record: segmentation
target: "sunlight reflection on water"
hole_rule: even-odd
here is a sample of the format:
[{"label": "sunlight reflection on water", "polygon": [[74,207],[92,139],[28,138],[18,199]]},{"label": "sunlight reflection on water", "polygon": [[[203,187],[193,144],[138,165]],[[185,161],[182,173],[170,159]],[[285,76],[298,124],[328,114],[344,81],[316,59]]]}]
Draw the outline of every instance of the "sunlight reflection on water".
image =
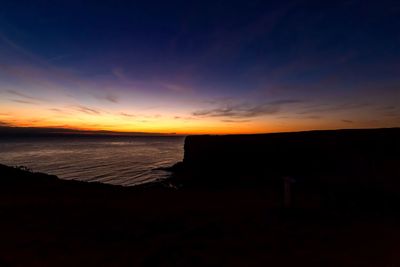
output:
[{"label": "sunlight reflection on water", "polygon": [[72,179],[88,181],[94,181],[129,186],[141,183],[153,181],[167,177],[168,173],[155,168],[170,166],[183,159],[183,147],[184,137],[115,137],[87,138],[63,138],[20,140],[0,140],[0,163],[8,165],[23,165],[35,171],[53,174],[63,179]]}]

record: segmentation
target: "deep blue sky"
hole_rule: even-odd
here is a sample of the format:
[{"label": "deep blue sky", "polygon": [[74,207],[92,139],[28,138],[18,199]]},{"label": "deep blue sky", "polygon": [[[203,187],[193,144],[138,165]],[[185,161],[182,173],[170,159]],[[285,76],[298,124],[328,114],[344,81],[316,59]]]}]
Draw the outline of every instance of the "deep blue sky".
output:
[{"label": "deep blue sky", "polygon": [[[73,105],[110,113],[129,111],[139,118],[168,116],[177,120],[184,118],[189,126],[197,120],[220,122],[217,127],[234,129],[248,123],[248,127],[257,131],[273,129],[290,129],[392,126],[400,125],[400,110],[396,106],[400,101],[400,3],[396,1],[349,1],[342,1],[90,1],[2,1],[0,13],[0,90],[4,103],[7,99],[21,105],[35,98],[45,101],[47,95],[70,95],[73,103],[63,100],[47,110],[63,110]],[[104,98],[115,105],[108,108],[109,103],[102,104],[99,98]],[[3,123],[19,124],[6,118],[0,118]],[[9,108],[5,103],[1,111],[5,114]],[[144,112],[157,106],[156,112]],[[100,123],[98,127],[111,128]]]}]

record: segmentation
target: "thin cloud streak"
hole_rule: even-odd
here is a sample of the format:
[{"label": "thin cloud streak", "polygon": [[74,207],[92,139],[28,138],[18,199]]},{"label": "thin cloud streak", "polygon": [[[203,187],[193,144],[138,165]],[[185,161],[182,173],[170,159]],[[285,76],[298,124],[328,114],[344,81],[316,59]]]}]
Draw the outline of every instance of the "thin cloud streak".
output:
[{"label": "thin cloud streak", "polygon": [[251,120],[231,120],[227,119],[225,120],[221,120],[221,122],[232,123],[242,123],[251,122]]},{"label": "thin cloud streak", "polygon": [[52,108],[48,109],[48,110],[61,114],[66,115],[70,115],[71,113],[65,110],[57,108]]},{"label": "thin cloud streak", "polygon": [[118,103],[119,101],[119,99],[117,95],[113,94],[107,94],[105,97],[105,99],[109,101],[110,102],[114,103]]},{"label": "thin cloud streak", "polygon": [[15,99],[11,99],[11,101],[18,103],[24,104],[37,105],[39,104],[37,103],[32,101],[26,100]]},{"label": "thin cloud streak", "polygon": [[136,117],[136,115],[122,112],[119,113],[119,115],[126,117],[128,117],[133,118],[131,117]]},{"label": "thin cloud streak", "polygon": [[9,123],[4,121],[0,121],[0,126],[4,127],[7,126],[11,126],[13,125]]},{"label": "thin cloud streak", "polygon": [[217,117],[240,118],[250,118],[257,117],[265,115],[270,115],[280,113],[282,106],[287,105],[302,103],[302,101],[298,100],[292,100],[280,100],[266,103],[258,104],[249,104],[245,103],[235,104],[228,104],[227,106],[210,109],[196,111],[192,113],[193,116],[202,117]]},{"label": "thin cloud streak", "polygon": [[296,113],[300,115],[313,114],[317,114],[345,110],[349,110],[365,108],[372,106],[368,103],[338,103],[336,104],[322,104],[310,106],[305,107],[304,110],[298,112]]},{"label": "thin cloud streak", "polygon": [[42,99],[35,97],[22,93],[18,91],[12,90],[6,90],[6,92],[15,96],[18,96],[25,99],[33,100],[38,101],[42,101]]},{"label": "thin cloud streak", "polygon": [[79,105],[75,105],[72,107],[76,110],[86,114],[93,115],[100,115],[102,112],[96,109],[85,106]]},{"label": "thin cloud streak", "polygon": [[355,122],[351,120],[347,120],[343,119],[342,122],[347,123],[353,123]]}]

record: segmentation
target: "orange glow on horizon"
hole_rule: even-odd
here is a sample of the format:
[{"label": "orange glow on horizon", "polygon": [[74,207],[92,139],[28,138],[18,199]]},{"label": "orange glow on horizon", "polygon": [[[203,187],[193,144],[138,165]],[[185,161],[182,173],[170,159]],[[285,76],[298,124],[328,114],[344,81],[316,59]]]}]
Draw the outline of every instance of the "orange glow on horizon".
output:
[{"label": "orange glow on horizon", "polygon": [[192,110],[202,109],[198,107],[184,106],[176,107],[144,108],[136,105],[132,107],[123,105],[103,105],[99,103],[93,103],[88,106],[71,102],[58,103],[49,101],[41,103],[34,103],[35,99],[26,99],[20,102],[2,98],[0,102],[0,125],[4,126],[25,127],[39,127],[94,131],[131,132],[154,133],[188,135],[197,134],[249,134],[331,129],[392,127],[396,125],[393,117],[372,121],[368,113],[353,113],[352,116],[357,116],[355,121],[342,119],[347,116],[339,112],[317,116],[302,117],[294,110],[290,110],[276,114],[268,114],[260,116],[246,117],[204,115],[195,114]]},{"label": "orange glow on horizon", "polygon": [[132,123],[125,123],[121,122],[112,124],[106,124],[110,122],[106,118],[103,120],[96,120],[91,123],[85,122],[78,123],[76,120],[59,120],[61,121],[46,119],[48,120],[28,120],[14,119],[9,122],[7,126],[18,127],[27,127],[50,128],[68,129],[82,131],[106,131],[124,133],[130,133],[134,132],[147,133],[174,134],[182,135],[211,134],[221,135],[228,134],[257,134],[262,133],[285,132],[312,130],[334,129],[345,128],[338,125],[331,125],[327,121],[325,126],[312,125],[306,122],[302,124],[298,121],[293,121],[290,123],[277,122],[273,120],[269,122],[229,123],[221,123],[217,121],[209,121],[205,120],[197,123],[187,123],[177,122],[173,119],[156,121],[146,124],[133,126]]}]

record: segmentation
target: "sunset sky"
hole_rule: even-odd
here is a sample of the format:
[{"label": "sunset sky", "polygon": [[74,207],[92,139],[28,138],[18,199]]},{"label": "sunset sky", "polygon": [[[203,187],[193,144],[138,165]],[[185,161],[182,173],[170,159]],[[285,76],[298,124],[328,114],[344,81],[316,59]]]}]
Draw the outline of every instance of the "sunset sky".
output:
[{"label": "sunset sky", "polygon": [[146,1],[109,1],[106,5],[101,1],[86,1],[82,3],[71,1],[2,1],[0,11],[0,126],[62,127],[75,129],[175,133],[251,133],[321,129],[395,127],[400,125],[400,1],[298,1]]}]

